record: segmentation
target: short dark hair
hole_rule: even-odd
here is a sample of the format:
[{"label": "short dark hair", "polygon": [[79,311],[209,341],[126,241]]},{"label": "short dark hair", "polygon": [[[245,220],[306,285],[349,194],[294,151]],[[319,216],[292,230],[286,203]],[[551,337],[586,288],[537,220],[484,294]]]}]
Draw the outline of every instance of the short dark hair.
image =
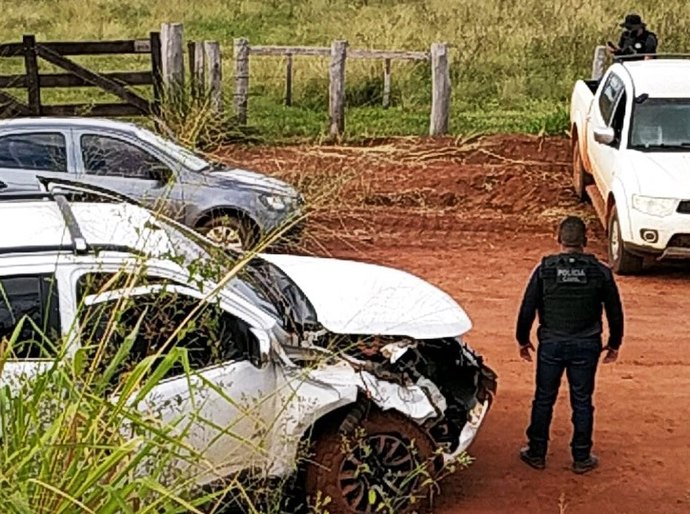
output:
[{"label": "short dark hair", "polygon": [[581,247],[586,245],[587,240],[585,223],[579,216],[568,216],[560,222],[558,233],[558,240],[561,245],[568,247]]}]

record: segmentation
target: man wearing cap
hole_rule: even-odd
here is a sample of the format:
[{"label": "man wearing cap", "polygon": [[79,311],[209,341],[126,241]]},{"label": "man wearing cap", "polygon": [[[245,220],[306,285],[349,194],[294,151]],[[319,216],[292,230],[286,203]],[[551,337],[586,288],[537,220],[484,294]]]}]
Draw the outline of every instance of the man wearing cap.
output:
[{"label": "man wearing cap", "polygon": [[[650,58],[651,54],[656,54],[658,41],[656,34],[647,30],[646,25],[638,14],[628,14],[620,25],[625,30],[622,32],[618,46],[609,41],[608,46],[610,52],[617,56],[631,56],[640,55],[639,59],[646,58]],[[631,60],[637,60],[635,57]]]},{"label": "man wearing cap", "polygon": [[[587,242],[585,222],[578,217],[570,216],[561,221],[557,237],[562,252],[544,258],[532,274],[520,308],[516,333],[520,357],[531,363],[534,349],[529,335],[537,312],[539,317],[536,377],[536,390],[532,406],[530,425],[527,430],[528,446],[520,451],[520,459],[535,469],[545,469],[550,426],[562,376],[565,372],[569,384],[573,429],[571,448],[573,463],[572,470],[580,475],[598,467],[598,458],[592,454],[593,412],[592,398],[598,362],[602,351],[607,351],[603,363],[615,363],[622,342],[624,321],[620,297],[611,270],[592,255],[583,252]],[[605,309],[609,327],[608,345],[602,349],[602,313]]]}]

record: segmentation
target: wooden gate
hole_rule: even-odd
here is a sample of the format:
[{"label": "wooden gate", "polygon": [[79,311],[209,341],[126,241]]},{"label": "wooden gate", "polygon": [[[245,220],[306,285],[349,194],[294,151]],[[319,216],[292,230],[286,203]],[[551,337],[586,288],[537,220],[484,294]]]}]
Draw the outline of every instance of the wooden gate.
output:
[{"label": "wooden gate", "polygon": [[[162,91],[162,68],[160,34],[153,31],[148,39],[87,42],[54,42],[38,43],[33,35],[25,35],[21,43],[0,44],[0,59],[23,57],[25,73],[20,75],[0,75],[0,118],[27,116],[133,116],[159,114]],[[72,56],[132,55],[150,54],[150,70],[142,71],[100,73],[89,69],[71,59]],[[72,87],[94,87],[120,98],[119,103],[89,103],[46,105],[42,102],[42,90],[49,88],[68,88]],[[60,69],[61,73],[41,74],[38,69],[41,59]],[[131,89],[132,86],[152,86],[152,96],[148,99]],[[6,90],[21,88],[27,90],[27,103],[22,102]]]}]

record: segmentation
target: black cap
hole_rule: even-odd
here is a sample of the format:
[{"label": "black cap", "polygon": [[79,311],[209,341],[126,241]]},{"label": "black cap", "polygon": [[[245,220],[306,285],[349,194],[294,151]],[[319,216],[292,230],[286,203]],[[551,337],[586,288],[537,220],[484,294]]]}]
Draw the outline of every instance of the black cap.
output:
[{"label": "black cap", "polygon": [[620,26],[629,29],[627,30],[632,30],[646,27],[646,25],[643,21],[639,14],[628,14],[625,18],[624,22],[620,24]]}]

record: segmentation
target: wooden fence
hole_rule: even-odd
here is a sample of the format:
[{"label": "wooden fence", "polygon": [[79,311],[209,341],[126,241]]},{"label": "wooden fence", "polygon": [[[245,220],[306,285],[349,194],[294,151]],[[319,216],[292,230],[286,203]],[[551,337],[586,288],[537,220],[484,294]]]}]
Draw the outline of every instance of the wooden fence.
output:
[{"label": "wooden fence", "polygon": [[[24,70],[22,74],[0,75],[0,118],[23,116],[122,116],[159,115],[163,99],[186,100],[186,91],[183,37],[183,25],[178,23],[164,23],[160,32],[151,32],[148,39],[103,41],[55,42],[38,42],[34,35],[24,35],[22,42],[0,44],[0,59],[23,58]],[[218,112],[222,111],[221,56],[218,42],[207,41],[189,45],[192,68],[192,97],[196,99],[209,97],[211,108]],[[150,55],[150,66],[148,70],[108,72],[104,74],[73,61],[72,56],[110,56]],[[53,88],[84,88],[97,88],[118,98],[121,102],[101,103],[45,104],[43,90]],[[60,73],[41,73],[39,64],[44,61],[60,69]],[[152,93],[148,99],[141,92],[133,90],[132,86],[151,86]],[[26,90],[26,101],[21,100],[8,91],[18,89]]]},{"label": "wooden fence", "polygon": [[[0,117],[25,116],[70,116],[74,115],[115,116],[148,115],[156,112],[160,104],[162,87],[161,82],[160,37],[158,32],[151,32],[149,39],[87,42],[37,42],[34,35],[25,35],[21,43],[6,43],[0,45],[0,59],[24,57],[24,74],[0,76]],[[130,54],[150,54],[150,70],[142,71],[100,73],[75,62],[70,56],[84,56],[127,55]],[[49,88],[69,88],[74,87],[96,87],[119,98],[120,103],[46,105],[42,99],[43,90]],[[152,101],[131,90],[131,86],[148,86],[153,86]],[[40,60],[47,62],[60,69],[61,73],[39,73]],[[27,90],[27,102],[23,102],[5,90],[18,88]]]},{"label": "wooden fence", "polygon": [[[179,23],[163,23],[160,32],[151,32],[147,39],[86,42],[37,42],[34,35],[25,35],[21,42],[0,44],[0,59],[22,57],[24,62],[24,74],[0,75],[0,117],[25,116],[61,116],[80,115],[103,116],[125,116],[159,114],[162,101],[167,98],[187,100],[187,83],[194,101],[204,100],[218,115],[223,112],[223,83],[221,46],[215,41],[189,42],[185,50],[183,25]],[[285,61],[285,105],[293,104],[294,65],[293,56],[329,57],[329,134],[339,138],[345,131],[345,87],[346,65],[348,59],[375,59],[383,61],[383,109],[391,105],[391,65],[394,60],[430,63],[432,89],[429,134],[434,136],[448,133],[451,93],[448,46],[444,43],[433,43],[429,52],[350,49],[347,40],[333,41],[330,47],[276,46],[250,45],[246,38],[234,40],[234,113],[240,125],[247,125],[250,75],[250,57],[283,57]],[[150,55],[150,69],[142,71],[97,72],[77,63],[69,57],[88,55],[93,56],[126,55],[130,54]],[[48,88],[89,87],[98,88],[120,99],[120,103],[83,103],[56,105],[45,105],[41,91]],[[608,53],[605,46],[597,46],[594,52],[591,75],[593,79],[600,79],[605,71]],[[61,73],[40,73],[39,61],[45,61],[60,69]],[[132,86],[151,86],[153,90],[150,100],[133,90]],[[14,89],[26,89],[27,102],[23,102],[7,91]],[[185,80],[185,55],[188,56],[190,81]]]},{"label": "wooden fence", "polygon": [[285,58],[286,66],[285,99],[286,105],[292,105],[293,77],[293,56],[329,57],[329,132],[332,137],[341,137],[345,128],[345,76],[347,59],[376,59],[384,61],[383,108],[390,106],[391,83],[391,62],[395,60],[416,61],[426,61],[431,63],[432,83],[432,101],[429,130],[430,136],[441,135],[448,133],[451,91],[448,52],[448,45],[443,43],[434,43],[428,52],[349,49],[347,41],[339,40],[332,43],[330,47],[272,46],[251,46],[245,37],[234,40],[234,108],[237,121],[244,126],[247,122],[250,72],[250,56],[281,56]]}]

